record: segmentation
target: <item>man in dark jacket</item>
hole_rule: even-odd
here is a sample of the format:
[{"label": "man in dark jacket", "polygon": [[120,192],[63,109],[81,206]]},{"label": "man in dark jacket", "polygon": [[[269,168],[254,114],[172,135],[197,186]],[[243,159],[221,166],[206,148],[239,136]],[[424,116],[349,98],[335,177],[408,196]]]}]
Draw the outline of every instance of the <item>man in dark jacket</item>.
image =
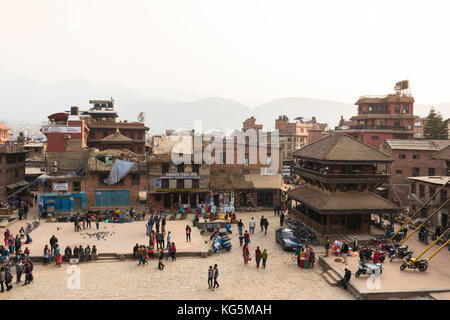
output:
[{"label": "man in dark jacket", "polygon": [[72,255],[72,250],[68,245],[65,250],[65,257],[67,261],[68,262],[69,262]]},{"label": "man in dark jacket", "polygon": [[27,259],[26,263],[25,264],[25,270],[26,274],[25,281],[24,285],[26,285],[33,281],[33,277],[32,273],[33,269],[33,265],[31,261],[32,260]]},{"label": "man in dark jacket", "polygon": [[351,277],[351,271],[346,268],[345,267],[345,272],[344,279],[341,280],[341,284],[343,285],[345,290],[347,290],[347,283],[350,281]]},{"label": "man in dark jacket", "polygon": [[53,255],[56,244],[57,242],[58,244],[58,239],[53,235],[50,239],[51,250],[51,254]]},{"label": "man in dark jacket", "polygon": [[325,256],[326,258],[329,254],[329,250],[331,246],[331,244],[328,238],[326,238],[326,241],[324,246],[325,250]]},{"label": "man in dark jacket", "polygon": [[344,260],[344,262],[347,266],[348,262],[348,254],[349,248],[347,244],[347,243],[344,242],[342,246],[342,253]]},{"label": "man in dark jacket", "polygon": [[265,223],[265,219],[264,216],[261,216],[260,223],[260,227],[262,233],[264,228]]},{"label": "man in dark jacket", "polygon": [[264,223],[265,235],[267,235],[267,231],[268,229],[269,223],[266,217],[264,220]]},{"label": "man in dark jacket", "polygon": [[283,212],[281,212],[280,216],[279,214],[280,218],[280,226],[282,227],[284,223],[284,220],[285,216]]}]

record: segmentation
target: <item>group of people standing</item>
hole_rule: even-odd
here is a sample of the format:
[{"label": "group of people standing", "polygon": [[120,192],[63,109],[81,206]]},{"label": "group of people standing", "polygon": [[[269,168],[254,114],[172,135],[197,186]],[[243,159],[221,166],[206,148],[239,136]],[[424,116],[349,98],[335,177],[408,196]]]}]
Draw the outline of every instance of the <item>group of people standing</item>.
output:
[{"label": "group of people standing", "polygon": [[[25,272],[25,280],[24,285],[26,285],[33,281],[33,264],[29,257],[23,259],[19,256],[17,256],[15,265],[16,277],[16,285],[23,281],[21,279],[24,272]],[[8,291],[12,289],[13,277],[12,271],[10,266],[4,261],[0,266],[0,282],[1,292]]]},{"label": "group of people standing", "polygon": [[297,260],[297,263],[298,267],[305,269],[312,268],[314,268],[315,258],[315,253],[313,248],[309,246],[306,246],[306,249],[302,246],[296,249],[295,255]]},{"label": "group of people standing", "polygon": [[29,257],[30,251],[27,246],[23,252],[22,249],[22,245],[31,243],[31,239],[27,233],[26,241],[22,242],[25,238],[25,231],[23,227],[19,230],[19,234],[15,236],[7,229],[4,233],[4,242],[5,246],[2,245],[0,250],[2,254],[0,258],[0,261],[4,261],[9,255],[14,255],[22,257]]},{"label": "group of people standing", "polygon": [[[148,260],[153,257],[155,251],[159,251],[159,258],[158,269],[163,270],[164,268],[164,251],[167,250],[166,261],[170,257],[172,261],[176,261],[176,257],[177,249],[175,244],[172,240],[172,235],[170,230],[167,234],[166,243],[165,242],[166,213],[162,212],[154,212],[146,222],[146,234],[149,238],[149,242],[148,246],[136,244],[133,249],[133,253],[134,257],[139,259],[138,265],[144,265],[148,264]],[[189,225],[186,229],[186,239],[190,241],[190,228]],[[188,228],[189,230],[189,237],[188,234]],[[153,230],[154,226],[156,230]]]}]

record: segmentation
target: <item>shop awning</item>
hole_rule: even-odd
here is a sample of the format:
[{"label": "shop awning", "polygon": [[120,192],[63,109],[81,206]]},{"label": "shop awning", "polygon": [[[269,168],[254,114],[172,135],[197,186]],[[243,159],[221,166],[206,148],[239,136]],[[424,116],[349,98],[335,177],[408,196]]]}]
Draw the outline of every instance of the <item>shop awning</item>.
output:
[{"label": "shop awning", "polygon": [[17,185],[23,187],[21,186],[25,186],[29,184],[27,181],[20,181],[16,183]]},{"label": "shop awning", "polygon": [[7,188],[10,189],[14,189],[20,186],[15,183],[13,184],[7,185]]}]

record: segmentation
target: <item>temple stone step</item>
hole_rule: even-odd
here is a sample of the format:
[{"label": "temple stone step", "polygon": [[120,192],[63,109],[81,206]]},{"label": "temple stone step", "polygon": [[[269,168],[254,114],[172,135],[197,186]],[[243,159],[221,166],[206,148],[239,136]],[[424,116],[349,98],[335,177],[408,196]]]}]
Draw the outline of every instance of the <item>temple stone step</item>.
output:
[{"label": "temple stone step", "polygon": [[333,286],[338,286],[338,282],[334,279],[333,278],[328,272],[326,272],[322,274],[322,276],[329,285],[335,287]]}]

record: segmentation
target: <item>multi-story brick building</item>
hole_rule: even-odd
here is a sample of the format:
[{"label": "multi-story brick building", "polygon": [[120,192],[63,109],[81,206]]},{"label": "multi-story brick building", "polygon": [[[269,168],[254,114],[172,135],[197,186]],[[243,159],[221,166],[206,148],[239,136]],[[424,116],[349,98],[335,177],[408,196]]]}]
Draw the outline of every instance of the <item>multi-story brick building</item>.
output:
[{"label": "multi-story brick building", "polygon": [[414,123],[414,139],[424,139],[424,119],[418,116],[415,116]]},{"label": "multi-story brick building", "polygon": [[[88,207],[93,208],[125,208],[141,206],[147,206],[147,195],[149,187],[149,183],[148,174],[149,170],[147,161],[145,155],[138,155],[126,149],[120,150],[115,149],[99,150],[93,148],[90,152],[88,161],[85,185],[86,199]],[[109,176],[114,164],[116,160],[122,160],[135,163],[127,175],[117,183],[109,185],[105,181]]]},{"label": "multi-story brick building", "polygon": [[11,132],[9,128],[3,123],[0,123],[0,144],[4,144],[4,143],[8,142],[8,141],[10,137]]},{"label": "multi-story brick building", "polygon": [[90,131],[87,142],[88,146],[101,150],[112,149],[127,149],[137,154],[142,155],[146,155],[146,134],[149,129],[144,123],[138,122],[117,122],[118,115],[114,108],[114,100],[89,100],[93,107],[87,111],[80,111],[80,113],[85,120]]},{"label": "multi-story brick building", "polygon": [[[390,168],[390,183],[385,185],[389,199],[397,199],[401,205],[408,205],[409,183],[406,178],[413,176],[438,176],[445,175],[446,166],[444,161],[431,158],[436,152],[450,145],[450,140],[417,140],[387,139],[379,146],[379,150],[390,156],[394,160]],[[379,169],[386,172],[387,168],[384,166],[379,166]]]},{"label": "multi-story brick building", "polygon": [[0,146],[0,198],[4,198],[13,193],[28,185],[28,182],[25,181],[26,152],[21,144],[5,144]]},{"label": "multi-story brick building", "polygon": [[386,139],[414,139],[414,99],[408,90],[410,84],[406,81],[397,82],[395,89],[396,93],[383,96],[361,96],[355,104],[358,106],[358,114],[349,119],[357,124],[352,124],[348,127],[336,127],[337,131],[346,133],[376,148]]},{"label": "multi-story brick building", "polygon": [[[411,213],[415,213],[427,201],[442,187],[450,180],[450,177],[446,176],[421,176],[419,177],[409,177],[410,187],[409,207]],[[430,201],[428,205],[422,208],[420,216],[417,218],[427,218],[440,207],[445,203],[450,195],[450,184],[448,184],[434,199]],[[450,205],[446,205],[437,212],[429,222],[433,226],[441,226],[441,230],[444,231],[450,226]]]},{"label": "multi-story brick building", "polygon": [[324,124],[317,123],[315,118],[309,121],[301,121],[289,122],[289,118],[285,115],[278,117],[275,122],[275,129],[279,130],[280,140],[280,146],[283,165],[291,165],[294,159],[292,155],[293,152],[307,145],[324,137],[325,133],[324,132],[328,126]]},{"label": "multi-story brick building", "polygon": [[413,140],[387,139],[380,145],[379,150],[389,155],[394,161],[391,166],[390,179],[391,183],[396,184],[404,184],[407,177],[425,176],[440,176],[445,175],[446,169],[446,165],[444,160],[433,159],[433,155],[438,151],[450,145],[450,140]]}]

